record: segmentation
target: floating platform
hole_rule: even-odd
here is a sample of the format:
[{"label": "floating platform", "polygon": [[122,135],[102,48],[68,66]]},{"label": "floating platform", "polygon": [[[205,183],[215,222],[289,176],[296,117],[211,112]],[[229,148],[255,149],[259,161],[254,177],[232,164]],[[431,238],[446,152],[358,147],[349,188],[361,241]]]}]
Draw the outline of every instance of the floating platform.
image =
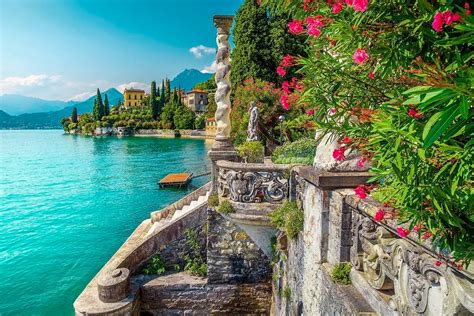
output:
[{"label": "floating platform", "polygon": [[159,184],[160,188],[168,187],[172,186],[173,187],[178,187],[187,186],[191,181],[193,177],[193,173],[177,173],[175,174],[168,174],[167,176],[160,180],[158,184]]}]

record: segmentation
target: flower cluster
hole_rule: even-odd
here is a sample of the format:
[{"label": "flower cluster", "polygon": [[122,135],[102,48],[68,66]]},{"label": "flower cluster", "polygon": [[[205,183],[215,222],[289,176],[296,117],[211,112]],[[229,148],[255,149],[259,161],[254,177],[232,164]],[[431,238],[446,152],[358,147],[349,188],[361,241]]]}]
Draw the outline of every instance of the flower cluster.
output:
[{"label": "flower cluster", "polygon": [[[445,25],[449,26],[453,24],[455,22],[459,22],[461,18],[459,14],[458,13],[454,13],[450,10],[446,10],[445,12],[436,12],[432,23],[432,28],[437,32],[441,32],[444,26]],[[469,7],[469,5],[467,2],[467,6]]]},{"label": "flower cluster", "polygon": [[332,13],[335,14],[339,13],[343,9],[344,5],[348,5],[346,6],[351,7],[356,11],[363,12],[367,10],[368,6],[368,0],[337,0],[339,1],[327,0],[329,6],[330,4]]},{"label": "flower cluster", "polygon": [[306,24],[306,32],[307,34],[316,38],[321,34],[321,29],[326,23],[330,21],[330,19],[324,18],[321,14],[316,16],[309,16],[304,20],[300,20],[296,19],[289,22],[288,27],[289,33],[296,35],[303,34],[305,31],[304,24]]}]

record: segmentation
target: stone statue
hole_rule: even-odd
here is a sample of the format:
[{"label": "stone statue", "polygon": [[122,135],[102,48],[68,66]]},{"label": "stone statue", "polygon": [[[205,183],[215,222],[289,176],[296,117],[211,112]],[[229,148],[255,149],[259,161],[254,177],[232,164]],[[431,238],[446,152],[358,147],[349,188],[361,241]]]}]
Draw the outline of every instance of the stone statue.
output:
[{"label": "stone statue", "polygon": [[217,42],[218,50],[216,55],[217,71],[215,75],[215,79],[217,86],[215,97],[217,108],[215,115],[217,126],[216,137],[216,141],[226,142],[230,141],[230,132],[231,130],[230,115],[231,108],[230,97],[231,90],[230,77],[231,66],[230,59],[229,32],[232,25],[233,17],[229,16],[214,16],[214,22],[217,29]]},{"label": "stone statue", "polygon": [[257,128],[258,124],[259,112],[255,102],[251,102],[250,104],[249,113],[249,121],[247,131],[247,141],[258,141],[258,137]]},{"label": "stone statue", "polygon": [[[370,167],[370,163],[366,162],[361,168],[358,163],[361,157],[358,151],[354,149],[348,148],[344,151],[345,158],[344,161],[337,161],[333,156],[334,150],[342,148],[335,135],[331,133],[324,134],[322,130],[317,130],[316,132],[315,139],[319,141],[314,158],[313,165],[316,170],[338,172],[363,171],[367,171]],[[328,113],[329,117],[334,114]]]}]

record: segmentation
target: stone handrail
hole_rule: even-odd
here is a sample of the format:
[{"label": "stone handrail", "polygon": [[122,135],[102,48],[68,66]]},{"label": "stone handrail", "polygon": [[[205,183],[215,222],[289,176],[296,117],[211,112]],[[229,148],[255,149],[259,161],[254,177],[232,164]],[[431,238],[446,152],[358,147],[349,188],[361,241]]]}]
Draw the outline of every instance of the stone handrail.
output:
[{"label": "stone handrail", "polygon": [[281,203],[289,197],[289,189],[290,165],[261,164],[257,163],[242,163],[226,161],[218,161],[217,165],[219,173],[218,182],[218,192],[220,197],[229,199],[230,201],[238,203],[269,203],[274,204]]}]

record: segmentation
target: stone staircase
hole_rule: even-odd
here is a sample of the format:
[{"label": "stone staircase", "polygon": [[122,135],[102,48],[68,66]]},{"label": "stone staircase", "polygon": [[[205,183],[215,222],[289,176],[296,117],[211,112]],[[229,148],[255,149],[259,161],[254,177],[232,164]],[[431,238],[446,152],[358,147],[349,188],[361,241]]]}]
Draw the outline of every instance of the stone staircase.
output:
[{"label": "stone staircase", "polygon": [[200,208],[206,205],[210,193],[209,191],[199,192],[200,194],[192,197],[192,199],[189,198],[181,200],[184,203],[179,203],[174,210],[158,211],[164,214],[157,218],[156,213],[152,213],[153,224],[144,236],[145,238],[150,236],[159,231],[163,227],[175,221],[196,209]]}]

